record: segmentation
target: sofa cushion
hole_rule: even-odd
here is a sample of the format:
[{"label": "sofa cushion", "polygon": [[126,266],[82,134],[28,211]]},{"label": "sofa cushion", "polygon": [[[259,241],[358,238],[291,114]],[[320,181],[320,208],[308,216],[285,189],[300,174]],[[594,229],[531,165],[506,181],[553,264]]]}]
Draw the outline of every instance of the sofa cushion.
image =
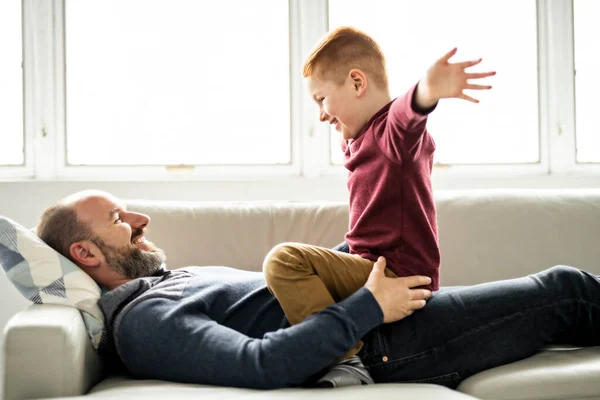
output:
[{"label": "sofa cushion", "polygon": [[481,372],[463,381],[458,390],[483,399],[504,399],[508,400],[533,399],[556,400],[585,399],[597,398],[600,391],[600,347],[579,348],[568,346],[552,346],[529,358]]},{"label": "sofa cushion", "polygon": [[113,376],[98,384],[85,398],[96,399],[122,398],[131,399],[201,399],[205,400],[220,399],[254,399],[258,400],[268,399],[303,400],[308,398],[315,400],[338,398],[346,400],[395,398],[429,400],[470,400],[474,397],[447,388],[442,386],[426,384],[382,384],[358,386],[332,389],[312,389],[294,388],[274,390],[257,390],[199,385],[185,384],[154,380],[135,380],[122,376]]},{"label": "sofa cushion", "polygon": [[33,232],[8,218],[0,216],[0,264],[11,282],[25,298],[37,304],[56,304],[72,306],[80,310],[90,338],[95,349],[107,336],[104,330],[104,317],[97,303],[101,293],[100,287],[84,272],[72,262],[60,254],[45,243]]}]

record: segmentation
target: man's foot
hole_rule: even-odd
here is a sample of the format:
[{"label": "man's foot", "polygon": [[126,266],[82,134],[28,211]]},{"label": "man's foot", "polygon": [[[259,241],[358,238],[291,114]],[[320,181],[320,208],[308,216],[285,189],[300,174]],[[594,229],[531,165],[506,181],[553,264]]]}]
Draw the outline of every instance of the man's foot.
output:
[{"label": "man's foot", "polygon": [[339,387],[370,384],[373,384],[374,382],[366,368],[363,364],[359,357],[355,355],[334,365],[327,373],[316,382],[315,387]]}]

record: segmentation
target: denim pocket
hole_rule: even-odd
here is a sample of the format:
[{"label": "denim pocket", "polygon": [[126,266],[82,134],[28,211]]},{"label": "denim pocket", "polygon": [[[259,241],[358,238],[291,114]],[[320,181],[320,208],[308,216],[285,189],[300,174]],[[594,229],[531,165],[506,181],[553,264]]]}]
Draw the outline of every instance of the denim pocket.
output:
[{"label": "denim pocket", "polygon": [[361,350],[358,355],[365,362],[370,365],[380,363],[381,361],[382,354],[385,354],[384,341],[381,336],[380,325],[370,331],[361,339],[363,342],[363,346]]},{"label": "denim pocket", "polygon": [[433,377],[415,380],[406,381],[401,383],[413,383],[430,384],[434,384],[443,386],[447,387],[451,389],[456,389],[461,382],[461,378],[459,374],[455,372],[446,374]]}]

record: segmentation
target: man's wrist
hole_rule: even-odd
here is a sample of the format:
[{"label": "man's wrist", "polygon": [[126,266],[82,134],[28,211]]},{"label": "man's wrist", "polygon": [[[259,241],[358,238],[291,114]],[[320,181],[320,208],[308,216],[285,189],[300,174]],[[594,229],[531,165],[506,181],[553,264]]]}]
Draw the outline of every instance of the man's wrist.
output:
[{"label": "man's wrist", "polygon": [[[338,303],[338,305],[342,305],[350,317],[361,330],[367,329],[367,331],[382,323],[384,319],[384,313],[379,302],[375,297],[372,291],[366,287],[362,287],[352,295]],[[367,333],[364,330],[361,335]]]}]

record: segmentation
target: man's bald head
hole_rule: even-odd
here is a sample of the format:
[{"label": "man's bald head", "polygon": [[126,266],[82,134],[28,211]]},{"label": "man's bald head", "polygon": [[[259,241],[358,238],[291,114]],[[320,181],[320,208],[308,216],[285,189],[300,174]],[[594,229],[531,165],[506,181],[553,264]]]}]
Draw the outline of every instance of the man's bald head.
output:
[{"label": "man's bald head", "polygon": [[71,244],[78,241],[89,240],[93,239],[93,232],[89,224],[80,219],[77,212],[76,205],[87,197],[83,191],[67,197],[45,210],[41,217],[36,229],[37,235],[46,243],[64,256],[73,261],[69,250]]},{"label": "man's bald head", "polygon": [[82,268],[95,279],[109,286],[124,279],[131,279],[152,274],[160,268],[165,259],[164,253],[144,238],[150,218],[146,215],[126,210],[124,205],[115,197],[108,193],[95,190],[89,190],[70,195],[45,211],[42,216],[37,228],[37,235],[49,245]]}]

